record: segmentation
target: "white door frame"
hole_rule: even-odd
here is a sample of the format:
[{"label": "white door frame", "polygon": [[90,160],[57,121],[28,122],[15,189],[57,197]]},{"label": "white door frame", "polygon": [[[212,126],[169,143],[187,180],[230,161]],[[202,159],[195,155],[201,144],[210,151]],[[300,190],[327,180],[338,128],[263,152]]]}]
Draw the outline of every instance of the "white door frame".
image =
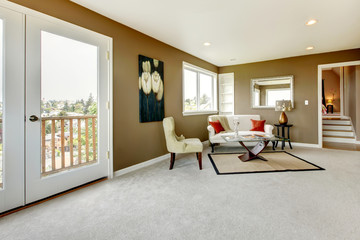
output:
[{"label": "white door frame", "polygon": [[[113,142],[113,41],[112,37],[108,37],[110,38],[109,55],[109,96],[110,99],[109,104],[109,111],[110,117],[109,128],[109,153],[110,151],[109,158],[109,169],[108,178],[113,178]],[[0,0],[0,6],[28,15],[32,16],[45,18],[49,21],[63,21],[59,19],[42,13],[20,5],[6,0]]]},{"label": "white door frame", "polygon": [[[108,178],[113,178],[113,39],[109,36],[109,55],[108,53],[109,62],[108,66],[109,68],[109,77],[108,75],[109,83],[108,89],[109,103],[106,105],[109,110],[109,121],[108,125],[109,135],[109,147],[108,152],[109,150],[108,163]],[[28,16],[40,17],[47,20],[51,22],[58,22],[63,20],[58,19],[31,9],[17,4],[15,3],[4,0],[0,0],[0,7],[6,8],[10,10],[15,11]],[[25,146],[15,153],[20,154],[24,159]],[[22,117],[17,118],[22,120],[25,115],[24,108],[16,108],[22,111]],[[24,173],[18,180],[24,184]],[[22,46],[18,48],[24,51],[24,43]],[[18,74],[25,76],[23,72],[18,71]],[[21,200],[24,205],[24,195]],[[26,84],[24,79],[22,85]],[[20,191],[24,193],[24,188]],[[25,27],[23,30],[25,35]],[[20,141],[20,145],[24,141]],[[22,164],[24,165],[24,160],[23,159]],[[23,119],[22,124],[24,125]],[[25,170],[23,168],[23,173]],[[24,128],[21,129],[24,131]],[[66,23],[68,22],[62,21]],[[24,140],[26,139],[23,137]]]},{"label": "white door frame", "polygon": [[[114,175],[113,166],[113,41],[112,37],[108,37],[110,38],[109,55],[109,97],[110,98],[109,103],[109,129],[109,153],[110,151],[109,158],[109,169],[108,178],[112,179]],[[11,10],[19,12],[27,15],[44,18],[49,21],[63,21],[59,19],[42,13],[31,9],[6,0],[0,0],[0,6],[7,8]],[[65,20],[64,22],[68,23]],[[24,114],[25,116],[25,111]]]},{"label": "white door frame", "polygon": [[[337,63],[325,64],[318,65],[318,144],[321,149],[323,147],[323,143],[322,130],[323,132],[322,125],[322,73],[323,69],[329,68],[342,67],[347,66],[360,65],[360,61],[351,61],[347,62],[341,62]],[[344,109],[343,101],[344,97],[343,96],[343,80],[340,76],[340,88],[341,108],[341,115],[342,117],[344,112],[343,107]]]},{"label": "white door frame", "polygon": [[[26,204],[52,195],[86,183],[109,175],[109,152],[110,128],[109,126],[110,118],[108,103],[110,99],[109,94],[109,62],[108,55],[110,42],[110,38],[103,35],[63,21],[53,19],[49,22],[47,18],[39,17],[35,17],[27,15],[26,18],[26,107],[26,150],[25,161],[26,167],[25,171],[26,175]],[[40,145],[41,141],[41,121],[32,122],[28,120],[30,115],[37,115],[41,119],[40,105],[41,89],[41,32],[44,31],[64,37],[96,46],[98,53],[98,86],[97,90],[98,106],[98,133],[97,162],[93,164],[61,172],[45,177],[41,177],[41,153],[36,149],[41,149]]]}]

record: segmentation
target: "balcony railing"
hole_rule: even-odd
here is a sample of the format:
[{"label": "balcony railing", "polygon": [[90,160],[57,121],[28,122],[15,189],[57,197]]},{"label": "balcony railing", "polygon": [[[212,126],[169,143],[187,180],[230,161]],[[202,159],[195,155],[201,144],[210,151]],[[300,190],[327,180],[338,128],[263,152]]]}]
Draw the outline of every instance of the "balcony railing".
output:
[{"label": "balcony railing", "polygon": [[97,139],[96,135],[97,129],[97,115],[87,115],[85,116],[68,116],[46,117],[41,117],[41,171],[43,176],[46,175],[96,162],[97,158]]}]

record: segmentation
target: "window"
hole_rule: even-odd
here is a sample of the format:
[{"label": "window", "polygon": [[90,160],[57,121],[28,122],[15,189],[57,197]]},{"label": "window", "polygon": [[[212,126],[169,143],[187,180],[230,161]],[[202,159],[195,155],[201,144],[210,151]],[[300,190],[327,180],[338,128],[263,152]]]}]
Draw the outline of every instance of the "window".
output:
[{"label": "window", "polygon": [[269,106],[275,106],[277,100],[291,100],[290,93],[290,89],[267,89],[266,92],[266,105]]},{"label": "window", "polygon": [[190,64],[183,62],[183,115],[207,114],[210,113],[217,113],[217,100],[216,96],[217,90],[216,88],[217,74]]}]

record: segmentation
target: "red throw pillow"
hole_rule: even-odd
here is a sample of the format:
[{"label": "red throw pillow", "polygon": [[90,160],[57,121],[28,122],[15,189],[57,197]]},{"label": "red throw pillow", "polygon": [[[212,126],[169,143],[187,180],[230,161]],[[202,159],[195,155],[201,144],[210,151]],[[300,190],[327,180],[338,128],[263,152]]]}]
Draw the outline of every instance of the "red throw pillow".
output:
[{"label": "red throw pillow", "polygon": [[214,129],[216,133],[218,133],[222,131],[226,131],[225,130],[222,126],[219,120],[218,120],[214,122],[209,122],[209,123]]},{"label": "red throw pillow", "polygon": [[265,132],[264,128],[266,120],[255,120],[251,119],[252,123],[252,129],[249,131],[258,131]]}]

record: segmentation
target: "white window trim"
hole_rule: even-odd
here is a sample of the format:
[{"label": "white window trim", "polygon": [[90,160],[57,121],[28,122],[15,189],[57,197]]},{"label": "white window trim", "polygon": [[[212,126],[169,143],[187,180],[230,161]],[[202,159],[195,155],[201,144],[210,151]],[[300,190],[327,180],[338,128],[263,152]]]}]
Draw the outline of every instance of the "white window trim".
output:
[{"label": "white window trim", "polygon": [[[259,102],[258,106],[260,106],[260,101],[261,99],[260,94],[260,90],[256,88],[254,90],[255,93],[258,93],[258,102]],[[258,105],[255,105],[256,100],[254,98],[254,105],[256,106]],[[266,100],[267,102],[267,99]]]},{"label": "white window trim", "polygon": [[[200,115],[217,114],[218,112],[217,90],[217,73],[212,72],[208,70],[204,69],[183,61],[182,72],[182,100],[183,112],[183,116]],[[199,84],[200,84],[199,79],[199,73],[203,73],[204,74],[209,75],[214,78],[213,79],[212,89],[213,95],[212,97],[213,101],[213,106],[214,106],[212,110],[196,111],[185,111],[185,104],[184,106],[185,98],[185,91],[184,70],[186,69],[191,71],[195,71],[197,74],[197,98],[199,98],[200,89]],[[199,101],[197,101],[197,110],[198,108]]]}]

